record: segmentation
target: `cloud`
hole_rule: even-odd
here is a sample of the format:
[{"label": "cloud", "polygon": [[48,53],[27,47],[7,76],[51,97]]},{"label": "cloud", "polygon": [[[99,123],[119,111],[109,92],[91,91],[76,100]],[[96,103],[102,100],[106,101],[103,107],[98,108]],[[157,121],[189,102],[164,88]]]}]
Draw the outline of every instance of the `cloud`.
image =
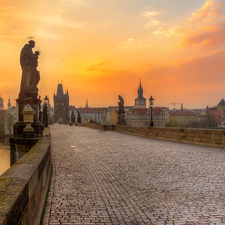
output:
[{"label": "cloud", "polygon": [[160,34],[164,33],[165,29],[163,27],[159,27],[158,30],[154,31],[153,34],[157,34],[155,35]]},{"label": "cloud", "polygon": [[225,17],[223,16],[225,11],[225,2],[216,2],[213,0],[211,0],[206,2],[203,6],[195,12],[190,14],[192,15],[187,22],[181,25],[169,28],[161,27],[157,30],[152,33],[156,35],[163,34],[169,37],[178,37],[178,46],[186,46],[186,47],[194,45],[201,45],[204,47],[209,47],[214,48],[225,44],[224,38],[225,36]]},{"label": "cloud", "polygon": [[134,38],[130,38],[124,43],[129,44],[133,44],[135,39]]},{"label": "cloud", "polygon": [[47,38],[52,39],[62,39],[62,37],[58,36],[59,35],[51,34],[51,33],[47,31],[48,32],[41,30],[39,31],[38,32],[38,36]]},{"label": "cloud", "polygon": [[63,2],[77,5],[88,5],[87,1],[85,0],[75,0],[77,1],[71,0],[62,0]]},{"label": "cloud", "polygon": [[104,65],[110,62],[116,58],[110,58],[110,59],[98,61],[96,62],[92,65],[86,67],[86,71],[91,72],[106,72],[111,70],[107,68],[102,68]]},{"label": "cloud", "polygon": [[157,26],[161,23],[158,19],[152,18],[155,17],[161,13],[162,12],[152,11],[146,11],[141,13],[141,17],[143,17],[148,20],[148,23],[144,26],[147,27],[153,26]]},{"label": "cloud", "polygon": [[141,15],[142,17],[149,18],[153,18],[151,17],[156,16],[161,13],[159,12],[154,11],[156,12],[153,11],[144,11],[146,12],[142,12]]},{"label": "cloud", "polygon": [[[66,18],[64,16],[67,9],[72,3],[67,2],[67,4],[61,0],[59,1],[57,0],[53,2],[49,0],[36,0],[30,1],[26,0],[22,1],[10,0],[12,1],[6,1],[0,2],[0,6],[1,10],[0,15],[0,32],[2,36],[3,40],[13,43],[18,42],[22,39],[27,36],[33,36],[37,37],[38,35],[47,37],[53,39],[60,39],[59,35],[55,34],[52,32],[54,29],[58,29],[58,34],[60,31],[63,35],[62,29],[67,28],[82,28],[83,26],[75,20]],[[76,1],[78,5],[84,4],[86,1],[79,0],[81,1]],[[45,34],[39,32],[39,30],[48,30],[48,32],[43,31]]]},{"label": "cloud", "polygon": [[204,22],[208,22],[212,23],[213,22],[217,19],[223,14],[224,10],[225,3],[223,2],[214,2],[214,0],[210,0],[205,3],[204,6],[195,12],[190,14],[193,16],[189,19],[189,24],[196,24]]},{"label": "cloud", "polygon": [[0,12],[0,16],[14,17],[15,18],[30,21],[28,22],[32,22],[30,20],[40,21],[42,22],[49,23],[57,25],[61,25],[71,27],[79,28],[83,27],[83,26],[77,23],[64,21],[62,17],[58,15],[43,15],[36,13],[38,14],[25,14],[21,12],[16,12],[18,13],[11,14],[5,13],[7,14],[1,13]]}]

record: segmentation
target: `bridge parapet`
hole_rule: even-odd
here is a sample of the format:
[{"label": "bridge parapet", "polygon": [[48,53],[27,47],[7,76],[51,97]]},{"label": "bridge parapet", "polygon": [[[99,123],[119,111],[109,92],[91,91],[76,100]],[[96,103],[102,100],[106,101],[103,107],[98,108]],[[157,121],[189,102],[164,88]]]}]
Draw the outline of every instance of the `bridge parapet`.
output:
[{"label": "bridge parapet", "polygon": [[37,142],[32,149],[16,162],[13,166],[0,176],[0,225],[16,224],[27,225],[36,225],[40,224],[40,220],[45,200],[50,178],[51,166],[51,162],[50,141],[48,137],[48,130],[44,132],[47,137],[42,139]]},{"label": "bridge parapet", "polygon": [[[118,132],[136,135],[151,138],[165,140],[181,142],[187,143],[191,143],[204,145],[217,146],[225,147],[225,130],[213,129],[193,129],[189,128],[185,129],[179,128],[172,128],[144,127],[131,126],[115,125],[96,125],[88,123],[85,126],[91,128],[103,130],[113,130]],[[83,123],[82,126],[84,126],[85,125]]]}]

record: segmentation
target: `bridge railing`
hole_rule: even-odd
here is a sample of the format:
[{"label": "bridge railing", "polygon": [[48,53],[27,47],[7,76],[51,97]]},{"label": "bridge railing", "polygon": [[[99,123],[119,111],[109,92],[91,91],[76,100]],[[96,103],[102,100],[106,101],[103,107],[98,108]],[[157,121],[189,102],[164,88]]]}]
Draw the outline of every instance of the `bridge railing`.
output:
[{"label": "bridge railing", "polygon": [[165,140],[181,142],[187,143],[191,143],[204,145],[217,146],[225,147],[225,132],[224,130],[214,129],[193,129],[189,128],[185,129],[178,128],[156,127],[150,127],[144,126],[140,127],[136,126],[112,125],[97,125],[88,123],[86,124],[78,124],[78,126],[85,126],[91,128],[103,130],[108,130],[135,135],[151,138]]},{"label": "bridge railing", "polygon": [[44,138],[38,141],[31,150],[16,162],[13,166],[0,176],[0,225],[12,224],[31,225],[39,225],[42,212],[44,206],[45,200],[50,178],[51,168],[51,161],[50,142],[49,138]]}]

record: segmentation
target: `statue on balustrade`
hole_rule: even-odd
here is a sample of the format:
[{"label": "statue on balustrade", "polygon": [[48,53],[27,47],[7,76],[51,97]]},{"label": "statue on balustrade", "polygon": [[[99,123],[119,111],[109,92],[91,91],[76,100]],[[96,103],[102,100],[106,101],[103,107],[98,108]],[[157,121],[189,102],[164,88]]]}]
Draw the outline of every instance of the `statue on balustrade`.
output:
[{"label": "statue on balustrade", "polygon": [[126,125],[125,117],[124,102],[123,98],[119,95],[119,99],[120,101],[118,103],[119,107],[118,112],[118,125]]},{"label": "statue on balustrade", "polygon": [[79,110],[77,110],[78,114],[77,123],[81,123],[81,116]]},{"label": "statue on balustrade", "polygon": [[[31,105],[31,106],[35,112],[34,117],[34,121],[31,125],[34,130],[35,137],[42,137],[44,127],[42,123],[41,125],[40,118],[42,121],[42,116],[40,112],[41,101],[38,97],[38,90],[37,86],[39,82],[40,78],[40,73],[37,69],[40,52],[38,51],[33,52],[32,50],[35,46],[35,40],[29,40],[28,44],[25,44],[20,53],[20,63],[22,71],[22,76],[21,80],[19,96],[16,100],[18,107],[18,120],[14,127],[14,137],[21,137],[23,134],[23,130],[26,125],[24,122],[22,111],[27,104]],[[45,125],[48,126],[48,118],[44,115],[45,122],[43,121]]]},{"label": "statue on balustrade", "polygon": [[40,73],[37,69],[38,64],[38,60],[40,53],[39,51],[35,51],[35,53],[33,53],[32,48],[36,47],[35,46],[35,41],[31,40],[22,48],[20,56],[20,63],[22,70],[22,75],[19,98],[29,98],[31,97],[36,99],[38,94],[38,90],[37,85],[39,83],[40,77]]},{"label": "statue on balustrade", "polygon": [[72,109],[71,119],[71,123],[75,123],[75,118],[74,111]]}]

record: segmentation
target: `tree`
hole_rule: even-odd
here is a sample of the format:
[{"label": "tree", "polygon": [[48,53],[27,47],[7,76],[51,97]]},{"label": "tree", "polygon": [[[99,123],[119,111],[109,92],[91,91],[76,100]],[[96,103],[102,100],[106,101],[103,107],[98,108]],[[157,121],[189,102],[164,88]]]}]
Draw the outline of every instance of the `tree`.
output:
[{"label": "tree", "polygon": [[172,127],[172,124],[169,122],[168,121],[165,125],[165,127]]},{"label": "tree", "polygon": [[217,127],[218,126],[218,122],[215,115],[212,114],[208,112],[209,113],[206,113],[205,123],[206,127]]}]

